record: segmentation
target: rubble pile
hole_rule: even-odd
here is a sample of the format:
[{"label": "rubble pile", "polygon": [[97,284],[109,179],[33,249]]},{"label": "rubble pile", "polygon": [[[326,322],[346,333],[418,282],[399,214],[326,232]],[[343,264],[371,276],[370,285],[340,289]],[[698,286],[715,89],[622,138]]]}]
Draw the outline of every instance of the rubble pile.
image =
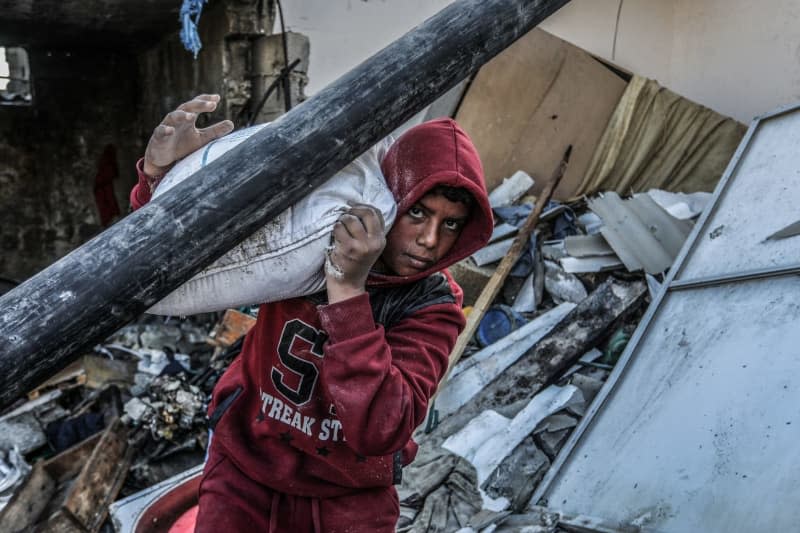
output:
[{"label": "rubble pile", "polygon": [[[417,431],[420,458],[404,470],[403,484],[399,488],[402,512],[398,531],[417,532],[538,531],[545,532],[570,531],[580,522],[530,499],[608,378],[634,332],[648,303],[671,265],[710,195],[703,193],[688,195],[654,191],[624,199],[612,192],[564,204],[549,202],[522,256],[503,283],[503,287],[483,315],[474,336],[435,399],[425,427]],[[479,305],[482,290],[491,283],[497,263],[511,247],[516,229],[533,209],[536,199],[519,194],[494,207],[498,225],[489,246],[451,269],[465,290],[465,303]],[[528,178],[520,171],[506,181]]]},{"label": "rubble pile", "polygon": [[[481,318],[432,404],[428,419],[415,435],[421,447],[417,460],[405,469],[400,493],[402,511],[398,531],[568,531],[574,519],[531,501],[532,495],[598,394],[636,328],[648,300],[678,252],[706,198],[656,191],[623,199],[614,193],[568,203],[548,202],[530,236],[525,236],[521,256],[504,278],[496,297],[485,306],[480,299],[538,200],[526,195],[534,180],[518,171],[491,195],[497,223],[490,245],[450,269],[465,291],[465,312]],[[56,527],[65,516],[80,516],[83,529],[96,532],[107,520],[109,504],[171,482],[202,465],[208,441],[206,410],[214,384],[239,352],[244,333],[254,324],[253,309],[177,319],[145,315],[116,333],[0,415],[0,505],[3,524],[24,524],[18,510],[26,501],[25,485],[44,479],[52,489],[36,514],[40,528]],[[79,503],[102,493],[105,501],[89,513]],[[99,477],[107,482],[101,486],[88,481]]]},{"label": "rubble pile", "polygon": [[[144,315],[137,321],[121,329],[64,370],[35,389],[0,415],[0,521],[12,531],[25,530],[37,523],[40,530],[58,528],[63,515],[77,513],[77,502],[89,499],[92,493],[104,492],[108,500],[80,525],[86,530],[95,531],[107,520],[109,504],[117,498],[132,494],[203,462],[207,440],[206,408],[213,385],[238,351],[227,342],[237,338],[237,333],[221,329],[222,315],[217,313],[178,319]],[[52,490],[36,495],[41,504],[37,512],[19,511],[29,505],[27,487],[43,478]],[[110,486],[93,487],[90,479],[110,480]]]}]

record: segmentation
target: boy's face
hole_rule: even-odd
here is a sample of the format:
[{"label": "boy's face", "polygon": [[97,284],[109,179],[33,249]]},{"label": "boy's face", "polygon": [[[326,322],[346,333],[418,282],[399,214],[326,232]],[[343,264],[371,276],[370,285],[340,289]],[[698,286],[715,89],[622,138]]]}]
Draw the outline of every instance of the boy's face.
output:
[{"label": "boy's face", "polygon": [[451,201],[442,195],[430,193],[421,198],[405,213],[399,216],[388,234],[385,248],[376,266],[380,269],[401,276],[410,276],[429,269],[448,253],[457,240],[469,214],[469,209],[464,203]]}]

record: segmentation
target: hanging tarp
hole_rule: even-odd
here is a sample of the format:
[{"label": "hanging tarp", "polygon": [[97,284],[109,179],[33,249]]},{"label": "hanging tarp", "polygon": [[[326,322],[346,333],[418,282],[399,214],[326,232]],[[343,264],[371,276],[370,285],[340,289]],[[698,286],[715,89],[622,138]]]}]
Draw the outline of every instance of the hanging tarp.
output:
[{"label": "hanging tarp", "polygon": [[697,104],[659,85],[656,81],[634,75],[620,100],[597,147],[583,179],[574,191],[575,196],[610,190],[625,194],[644,192],[652,188],[678,192],[713,191],[746,131],[745,125]]}]

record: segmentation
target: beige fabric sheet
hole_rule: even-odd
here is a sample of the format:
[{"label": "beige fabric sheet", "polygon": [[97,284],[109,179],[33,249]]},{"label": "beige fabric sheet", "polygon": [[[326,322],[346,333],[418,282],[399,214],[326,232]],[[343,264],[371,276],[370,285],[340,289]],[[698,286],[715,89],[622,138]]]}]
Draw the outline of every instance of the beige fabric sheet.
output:
[{"label": "beige fabric sheet", "polygon": [[606,190],[613,190],[624,195],[656,188],[677,192],[713,191],[747,129],[744,125],[684,98],[648,79],[634,76],[625,91],[596,149],[583,179],[573,193],[575,197]]}]

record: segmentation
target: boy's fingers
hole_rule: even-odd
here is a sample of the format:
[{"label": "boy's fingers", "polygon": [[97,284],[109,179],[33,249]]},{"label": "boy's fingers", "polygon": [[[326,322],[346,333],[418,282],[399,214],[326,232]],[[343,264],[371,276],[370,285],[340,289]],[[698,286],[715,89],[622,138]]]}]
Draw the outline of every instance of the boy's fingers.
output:
[{"label": "boy's fingers", "polygon": [[187,123],[191,122],[195,120],[197,115],[193,113],[178,109],[169,113],[161,124],[175,126],[180,126]]},{"label": "boy's fingers", "polygon": [[220,98],[219,95],[205,94],[197,96],[191,100],[183,103],[176,109],[189,112],[206,112],[214,110]]},{"label": "boy's fingers", "polygon": [[234,129],[234,125],[232,121],[228,120],[225,120],[205,128],[198,130],[205,143],[228,134]]},{"label": "boy's fingers", "polygon": [[334,239],[335,246],[338,246],[342,242],[352,238],[347,228],[340,218],[335,224],[332,232]]},{"label": "boy's fingers", "polygon": [[359,240],[366,238],[367,234],[367,230],[360,218],[353,214],[345,213],[340,216],[339,221],[340,224],[351,238]]},{"label": "boy's fingers", "polygon": [[162,124],[156,127],[153,134],[154,138],[159,141],[164,139],[174,134],[174,127],[167,125]]},{"label": "boy's fingers", "polygon": [[193,100],[205,100],[210,101],[217,102],[221,99],[219,94],[201,94],[196,96],[195,96]]},{"label": "boy's fingers", "polygon": [[354,215],[359,218],[365,229],[368,235],[374,235],[383,234],[385,226],[385,224],[382,213],[374,207],[366,204],[355,204],[350,208],[349,213]]}]

